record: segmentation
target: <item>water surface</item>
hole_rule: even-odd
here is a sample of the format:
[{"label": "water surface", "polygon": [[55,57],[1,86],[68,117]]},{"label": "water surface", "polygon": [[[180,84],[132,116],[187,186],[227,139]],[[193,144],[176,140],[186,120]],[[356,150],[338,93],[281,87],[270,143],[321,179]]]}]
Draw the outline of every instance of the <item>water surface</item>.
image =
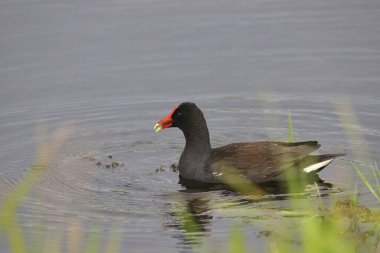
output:
[{"label": "water surface", "polygon": [[[379,119],[380,98],[380,51],[379,2],[374,0],[356,1],[339,0],[331,1],[161,1],[30,1],[0,1],[0,162],[0,199],[4,199],[16,186],[34,160],[38,144],[44,140],[40,133],[47,135],[64,123],[69,123],[71,134],[18,212],[22,229],[36,249],[46,241],[46,234],[39,235],[40,227],[55,232],[70,244],[69,235],[77,231],[104,233],[122,237],[122,247],[140,252],[166,252],[191,251],[191,242],[207,242],[210,248],[225,249],[232,226],[239,226],[244,232],[248,245],[260,252],[267,247],[263,231],[276,231],[279,222],[287,219],[278,211],[290,209],[289,200],[268,196],[261,201],[247,200],[244,196],[226,191],[188,191],[178,183],[178,173],[171,170],[169,165],[176,163],[184,145],[183,135],[176,128],[154,134],[152,126],[177,104],[186,101],[196,102],[203,110],[210,129],[212,145],[217,146],[240,141],[287,140],[287,115],[292,111],[295,140],[318,140],[322,144],[321,153],[347,153],[346,157],[338,159],[321,173],[321,177],[335,186],[323,197],[325,201],[344,199],[351,194],[356,175],[348,161],[353,160],[364,167],[379,159],[380,137]],[[192,237],[186,235],[177,214],[189,209],[195,216],[201,230]],[[343,126],[340,117],[348,114],[357,116],[360,127]],[[361,203],[367,206],[377,206],[373,197],[364,188],[359,196]],[[8,252],[7,242],[3,237],[0,252]],[[354,139],[348,138],[344,129],[353,129]],[[121,166],[106,168],[113,162],[118,162]]]}]

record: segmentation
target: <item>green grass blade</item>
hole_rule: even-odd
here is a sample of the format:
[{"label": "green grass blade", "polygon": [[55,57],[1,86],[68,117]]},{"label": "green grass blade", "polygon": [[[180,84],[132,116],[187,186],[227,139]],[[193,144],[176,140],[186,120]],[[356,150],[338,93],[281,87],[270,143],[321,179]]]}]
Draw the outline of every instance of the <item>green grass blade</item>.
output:
[{"label": "green grass blade", "polygon": [[371,167],[373,172],[377,188],[377,190],[380,194],[380,184],[379,177],[378,177],[375,165]]},{"label": "green grass blade", "polygon": [[234,230],[233,228],[230,234],[230,252],[233,253],[237,252],[240,253],[248,252],[245,246],[244,235],[241,229],[239,229],[235,228]]},{"label": "green grass blade", "polygon": [[19,225],[18,219],[17,219],[16,215],[12,215],[14,216],[7,217],[11,220],[8,220],[9,224],[12,226],[8,228],[8,233],[10,248],[10,252],[13,253],[25,253],[27,252],[24,239],[21,228]]},{"label": "green grass blade", "polygon": [[376,199],[380,202],[380,197],[373,188],[370,183],[358,167],[352,162],[351,163],[352,165],[356,171],[367,187],[371,192]]},{"label": "green grass blade", "polygon": [[358,192],[359,194],[358,190],[358,186],[359,180],[358,178],[355,183],[353,197],[353,201],[357,206],[358,202]]},{"label": "green grass blade", "polygon": [[289,142],[291,142],[292,144],[293,140],[293,134],[292,119],[291,112],[289,109],[288,118],[288,128],[289,138]]},{"label": "green grass blade", "polygon": [[94,253],[99,252],[101,238],[99,234],[97,232],[94,232],[90,233],[87,243],[85,252],[88,253]]},{"label": "green grass blade", "polygon": [[375,174],[376,172],[377,177],[376,178],[378,187],[378,191],[380,194],[380,170],[376,161],[374,163]]}]

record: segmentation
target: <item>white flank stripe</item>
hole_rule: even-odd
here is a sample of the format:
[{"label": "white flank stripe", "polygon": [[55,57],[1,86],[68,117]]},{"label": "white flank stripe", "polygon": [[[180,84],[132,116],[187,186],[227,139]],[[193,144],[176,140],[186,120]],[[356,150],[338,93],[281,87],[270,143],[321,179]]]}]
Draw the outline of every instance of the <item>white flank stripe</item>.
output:
[{"label": "white flank stripe", "polygon": [[303,169],[303,170],[305,173],[309,173],[327,165],[333,161],[333,159],[329,159],[331,160],[328,160],[314,164],[311,165]]}]

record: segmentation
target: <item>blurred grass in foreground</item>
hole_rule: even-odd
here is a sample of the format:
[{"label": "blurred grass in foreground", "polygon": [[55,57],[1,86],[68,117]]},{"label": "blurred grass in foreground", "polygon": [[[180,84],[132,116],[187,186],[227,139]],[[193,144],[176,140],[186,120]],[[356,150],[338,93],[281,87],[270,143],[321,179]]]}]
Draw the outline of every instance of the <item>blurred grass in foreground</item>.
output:
[{"label": "blurred grass in foreground", "polygon": [[[300,238],[300,245],[297,246],[290,244],[283,240],[273,240],[270,252],[307,252],[314,253],[327,252],[336,253],[343,252],[347,253],[362,252],[380,252],[380,214],[379,210],[373,210],[359,205],[358,200],[358,179],[354,187],[354,193],[353,200],[348,199],[341,201],[337,201],[335,205],[325,206],[321,200],[319,203],[319,211],[315,212],[316,201],[310,198],[308,204],[304,205],[303,209],[315,214],[311,218],[307,219],[300,223],[298,228],[293,231],[281,231],[285,234],[289,232],[293,234],[293,238]],[[366,143],[360,131],[360,127],[359,122],[350,103],[346,100],[342,100],[336,106],[344,130],[349,141],[354,145],[358,143]],[[358,166],[351,162],[351,164],[359,176],[361,180],[380,204],[380,171],[376,162],[372,168],[375,182],[371,184],[362,171]],[[291,115],[289,111],[288,123],[289,135],[289,140],[293,142],[292,123]],[[368,159],[368,154],[362,150],[368,150],[368,146],[356,153],[357,157]],[[375,188],[372,184],[376,184]]]},{"label": "blurred grass in foreground", "polygon": [[8,237],[10,252],[21,253],[27,252],[27,249],[20,225],[17,215],[17,210],[24,198],[25,198],[42,175],[47,167],[53,156],[59,149],[68,136],[69,130],[67,125],[58,129],[53,133],[50,141],[42,145],[38,149],[38,153],[35,161],[29,170],[25,174],[14,190],[2,202],[0,206],[1,213],[0,220],[0,230],[2,236],[4,234]]},{"label": "blurred grass in foreground", "polygon": [[[109,253],[116,252],[121,252],[120,249],[122,239],[120,234],[111,236],[112,233],[108,233],[109,237],[106,244],[100,244],[105,241],[100,232],[89,232],[85,235],[80,221],[68,230],[67,238],[62,231],[52,232],[49,228],[45,228],[38,225],[35,232],[39,235],[31,236],[32,241],[28,245],[18,218],[18,209],[23,201],[31,191],[34,185],[36,185],[48,168],[54,156],[65,142],[70,132],[70,126],[64,125],[54,131],[49,140],[39,145],[37,151],[36,159],[13,190],[0,204],[0,239],[4,236],[7,240],[10,253],[44,252],[55,253],[66,252],[75,253],[84,252],[88,253],[95,252],[105,252]],[[36,244],[36,242],[42,242],[42,244]],[[64,243],[66,238],[67,244]]]},{"label": "blurred grass in foreground", "polygon": [[[296,230],[290,232],[294,238],[300,238],[301,244],[297,246],[287,243],[283,240],[273,240],[270,252],[308,252],[312,253],[329,252],[334,253],[343,252],[347,253],[354,252],[380,252],[380,214],[379,210],[373,210],[359,205],[358,200],[358,179],[354,187],[354,193],[353,200],[348,199],[336,202],[335,206],[331,204],[327,207],[320,201],[319,212],[315,212],[316,201],[310,198],[308,204],[303,206],[303,209],[315,214],[314,216],[301,222]],[[365,142],[360,130],[360,125],[352,107],[347,100],[342,100],[336,106],[344,130],[348,139],[352,145],[359,143],[364,144]],[[358,166],[351,162],[351,164],[359,176],[362,181],[380,204],[380,171],[376,162],[372,168],[375,182],[371,184],[362,171]],[[292,121],[290,111],[288,120],[289,138],[293,142]],[[368,146],[356,153],[357,157],[368,159],[368,154],[362,150],[368,150]],[[285,234],[290,231],[282,231]],[[376,184],[375,188],[372,184]]]}]

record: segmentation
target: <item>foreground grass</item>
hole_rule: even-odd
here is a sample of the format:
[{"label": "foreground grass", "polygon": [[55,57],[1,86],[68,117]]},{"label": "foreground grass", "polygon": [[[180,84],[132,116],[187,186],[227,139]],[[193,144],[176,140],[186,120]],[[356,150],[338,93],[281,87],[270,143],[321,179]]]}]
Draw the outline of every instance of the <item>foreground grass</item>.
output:
[{"label": "foreground grass", "polygon": [[[311,199],[303,208],[314,215],[300,223],[298,229],[291,231],[293,238],[300,238],[300,244],[296,246],[278,238],[273,240],[270,252],[308,252],[312,253],[329,252],[334,253],[343,252],[347,253],[362,252],[378,252],[380,249],[380,214],[379,210],[373,210],[359,205],[358,200],[358,180],[355,185],[353,200],[348,199],[343,201],[337,201],[334,206],[325,207],[321,201],[319,202],[320,206],[319,211],[315,213],[315,200]],[[365,175],[364,170],[351,162],[352,167],[354,168],[361,180],[379,203],[380,205],[380,171],[376,162],[372,168],[375,182],[371,183]],[[341,119],[344,124],[348,122],[352,125],[358,122],[351,108],[347,106],[342,109],[348,111],[345,118]],[[289,141],[293,142],[293,131],[291,115],[289,111],[288,119]],[[346,132],[350,140],[357,140],[360,135],[345,127]],[[282,231],[285,234],[290,231]]]},{"label": "foreground grass", "polygon": [[372,185],[370,182],[359,167],[352,162],[351,163],[352,165],[355,170],[369,190],[379,203],[380,203],[380,180],[379,182],[380,176],[380,171],[376,162],[375,162],[373,167],[372,168],[373,173],[375,181],[376,186],[372,186]]},{"label": "foreground grass", "polygon": [[[18,209],[24,200],[31,191],[33,187],[41,178],[46,171],[54,156],[66,140],[70,131],[69,127],[66,125],[57,129],[52,135],[48,141],[39,146],[35,162],[29,168],[21,180],[12,191],[0,204],[0,240],[3,236],[7,239],[9,252],[14,253],[41,252],[57,253],[62,252],[78,253],[83,252],[89,253],[94,252],[108,252],[106,253],[121,252],[120,248],[122,240],[121,235],[109,233],[105,235],[99,233],[91,232],[84,234],[80,222],[72,228],[66,239],[69,242],[64,246],[65,235],[60,232],[53,233],[47,228],[39,226],[36,229],[39,235],[32,238],[43,244],[31,246],[34,242],[27,244],[18,216]],[[109,237],[105,244],[102,243],[107,236]]]},{"label": "foreground grass", "polygon": [[0,206],[1,213],[0,220],[0,233],[7,235],[11,252],[23,253],[28,251],[27,249],[20,225],[17,215],[17,211],[18,207],[34,186],[42,175],[47,167],[53,156],[62,145],[68,134],[68,127],[64,127],[53,133],[50,141],[40,146],[36,160],[13,191],[7,196]]}]

